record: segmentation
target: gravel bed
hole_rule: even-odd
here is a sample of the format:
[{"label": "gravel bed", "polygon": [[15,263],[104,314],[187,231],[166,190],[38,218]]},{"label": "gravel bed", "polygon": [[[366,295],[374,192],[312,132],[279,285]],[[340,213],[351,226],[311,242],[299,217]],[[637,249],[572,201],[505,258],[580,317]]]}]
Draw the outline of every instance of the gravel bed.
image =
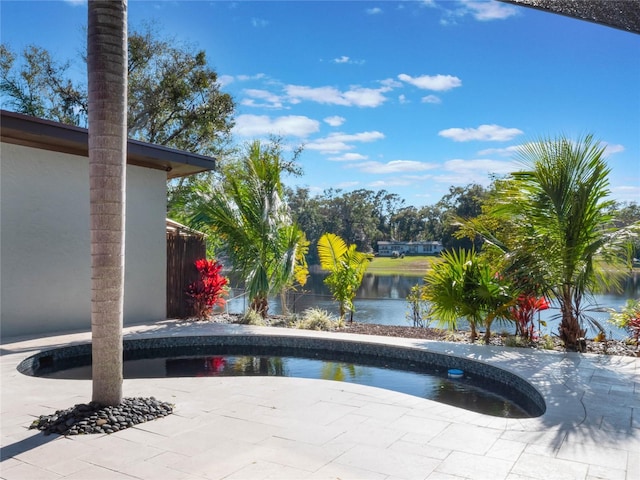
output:
[{"label": "gravel bed", "polygon": [[[453,331],[445,329],[363,323],[353,322],[346,322],[343,326],[335,330],[344,333],[349,333],[410,338],[459,343],[471,343],[469,331],[457,330]],[[595,341],[591,339],[586,339],[586,353],[605,355],[614,355],[638,357],[640,353],[636,345],[620,340]],[[556,336],[552,336],[549,344],[545,344],[541,341],[525,343],[511,335],[499,332],[493,332],[489,344],[496,346],[516,347],[565,351],[562,341]],[[240,323],[241,315],[235,314],[215,314],[208,321],[219,323]],[[266,324],[275,327],[287,327],[286,318],[275,315],[266,318]],[[483,332],[479,332],[479,338],[475,343],[483,345]]]},{"label": "gravel bed", "polygon": [[173,405],[168,403],[157,400],[153,397],[146,398],[140,397],[124,398],[119,405],[103,407],[93,401],[87,404],[78,404],[66,410],[60,410],[51,415],[42,415],[30,425],[29,429],[37,429],[48,435],[53,433],[62,435],[99,434],[110,434],[131,427],[135,425],[167,416],[173,412]]}]

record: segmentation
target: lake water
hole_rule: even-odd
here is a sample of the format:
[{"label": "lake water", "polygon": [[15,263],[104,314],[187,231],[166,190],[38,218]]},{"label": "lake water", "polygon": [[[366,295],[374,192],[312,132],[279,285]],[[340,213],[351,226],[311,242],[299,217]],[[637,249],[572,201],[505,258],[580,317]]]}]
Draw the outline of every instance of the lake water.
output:
[{"label": "lake water", "polygon": [[[421,276],[380,275],[368,274],[365,277],[354,301],[355,306],[354,321],[364,323],[411,326],[411,322],[406,317],[409,310],[406,297],[414,285],[423,281]],[[622,292],[609,292],[596,295],[589,314],[602,324],[609,338],[620,339],[626,337],[626,332],[619,330],[607,322],[609,315],[605,310],[612,308],[618,310],[630,299],[640,298],[640,275],[635,271],[624,280]],[[312,273],[304,288],[304,292],[290,294],[287,302],[292,313],[302,313],[306,308],[316,307],[338,316],[338,308],[323,280],[324,274]],[[248,302],[243,294],[243,290],[236,286],[240,283],[231,277],[231,285],[236,285],[230,293],[226,308],[229,313],[243,313],[248,307]],[[553,317],[559,314],[558,307],[540,312],[540,320],[547,323],[547,327],[541,326],[542,333],[557,334],[558,320]],[[273,298],[270,302],[269,312],[274,315],[282,312],[280,298]],[[506,330],[510,332],[514,331],[513,324],[501,325],[495,323],[491,330],[497,331]],[[597,331],[589,326],[588,337],[596,336]],[[459,327],[464,328],[464,322]]]}]

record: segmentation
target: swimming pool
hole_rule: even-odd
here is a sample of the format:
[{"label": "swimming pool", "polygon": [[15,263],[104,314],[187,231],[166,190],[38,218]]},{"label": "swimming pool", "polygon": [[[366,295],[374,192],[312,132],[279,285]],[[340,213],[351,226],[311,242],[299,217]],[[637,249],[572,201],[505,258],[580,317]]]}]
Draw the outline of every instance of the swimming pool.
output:
[{"label": "swimming pool", "polygon": [[[271,375],[344,381],[402,392],[493,416],[516,418],[536,417],[544,413],[546,407],[540,394],[525,380],[511,373],[484,363],[449,355],[438,354],[411,348],[332,339],[286,336],[217,335],[209,336],[171,337],[124,340],[124,378],[150,378],[178,376],[222,376]],[[26,359],[17,367],[20,372],[29,375],[56,378],[90,379],[91,344],[80,344],[41,352]],[[461,378],[448,378],[447,371],[453,368],[463,370],[464,374]]]}]

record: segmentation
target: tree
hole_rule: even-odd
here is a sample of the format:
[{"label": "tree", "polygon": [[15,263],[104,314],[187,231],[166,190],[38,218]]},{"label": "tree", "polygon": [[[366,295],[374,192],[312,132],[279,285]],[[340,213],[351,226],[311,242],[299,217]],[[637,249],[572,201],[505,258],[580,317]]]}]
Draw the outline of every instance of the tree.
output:
[{"label": "tree", "polygon": [[68,62],[61,64],[54,60],[48,51],[40,47],[29,45],[22,51],[23,63],[22,68],[16,72],[15,65],[16,56],[6,44],[0,44],[0,93],[7,98],[7,105],[19,113],[52,120],[67,124],[79,125],[85,121],[87,113],[87,102],[86,93],[65,76],[70,65]]},{"label": "tree", "polygon": [[436,319],[440,324],[455,328],[459,319],[464,318],[469,323],[471,340],[475,342],[477,327],[484,324],[485,330],[484,342],[489,344],[492,323],[499,318],[509,320],[509,309],[515,304],[514,293],[517,297],[509,281],[499,274],[485,261],[472,250],[453,250],[442,253],[443,262],[435,263],[425,276],[423,295],[430,303],[429,316]]},{"label": "tree", "polygon": [[90,203],[92,294],[91,304],[93,401],[103,405],[118,405],[122,400],[123,366],[122,326],[123,320],[126,151],[127,139],[126,127],[127,97],[127,0],[90,0],[88,4],[88,18],[87,47],[90,183]]},{"label": "tree", "polygon": [[318,240],[318,254],[321,267],[330,272],[324,281],[331,291],[334,298],[339,304],[340,320],[344,319],[346,312],[350,311],[350,321],[353,321],[354,306],[353,301],[355,297],[369,263],[373,256],[356,250],[356,244],[347,245],[341,237],[331,233],[326,233]]},{"label": "tree", "polygon": [[441,199],[436,206],[441,209],[442,215],[442,225],[441,238],[435,240],[441,240],[445,249],[463,248],[468,249],[480,247],[481,243],[475,239],[459,238],[456,233],[460,226],[461,220],[467,220],[476,217],[482,213],[482,205],[487,196],[487,191],[481,186],[477,184],[471,184],[464,187],[450,187],[450,192]]},{"label": "tree", "polygon": [[424,230],[424,224],[418,210],[412,206],[401,208],[392,216],[390,220],[391,225],[389,238],[390,240],[411,241],[418,241],[423,234]]},{"label": "tree", "polygon": [[549,298],[556,299],[559,303],[561,319],[559,334],[568,350],[582,350],[581,338],[587,333],[582,323],[590,319],[585,313],[585,300],[602,285],[615,285],[618,278],[616,273],[622,265],[622,252],[631,235],[637,235],[637,230],[612,228],[611,200],[607,200],[609,170],[603,157],[605,148],[590,135],[574,141],[562,136],[555,138],[544,138],[521,147],[518,156],[524,167],[522,171],[513,173],[510,180],[502,183],[497,194],[498,201],[491,212],[496,218],[510,222],[514,230],[510,234],[510,242],[494,243],[502,248],[510,261],[509,273],[519,278],[528,278]]},{"label": "tree", "polygon": [[229,165],[224,173],[224,180],[213,188],[201,191],[201,197],[193,212],[191,224],[195,226],[208,225],[223,242],[227,253],[235,269],[243,276],[248,295],[251,300],[251,309],[263,316],[267,316],[269,296],[291,286],[292,277],[307,265],[298,250],[306,247],[304,234],[292,220],[288,207],[283,198],[284,189],[281,180],[283,165],[280,144],[264,145],[257,141],[249,145],[245,157],[237,164]]},{"label": "tree", "polygon": [[[222,155],[229,152],[228,144],[233,123],[234,105],[231,95],[221,92],[215,70],[208,66],[205,52],[180,43],[173,39],[161,37],[148,27],[140,32],[131,32],[128,41],[128,136],[134,139],[206,155]],[[87,94],[82,82],[68,77],[69,64],[56,61],[46,49],[31,45],[23,50],[21,63],[16,62],[16,55],[5,43],[0,48],[0,93],[17,112],[84,127],[87,119]]]},{"label": "tree", "polygon": [[[619,229],[640,225],[640,204],[633,202],[624,202],[622,203],[616,203],[613,208],[613,221],[612,226]],[[629,268],[632,268],[634,259],[640,258],[640,236],[637,236],[630,241],[628,253],[629,259]]]},{"label": "tree", "polygon": [[181,45],[173,39],[162,39],[148,28],[142,32],[134,32],[129,39],[129,59],[128,63],[129,83],[128,131],[131,138],[161,145],[165,145],[189,152],[215,156],[224,153],[224,147],[228,141],[233,123],[234,104],[231,96],[220,91],[216,72],[208,66],[205,50],[194,51],[191,47]]}]

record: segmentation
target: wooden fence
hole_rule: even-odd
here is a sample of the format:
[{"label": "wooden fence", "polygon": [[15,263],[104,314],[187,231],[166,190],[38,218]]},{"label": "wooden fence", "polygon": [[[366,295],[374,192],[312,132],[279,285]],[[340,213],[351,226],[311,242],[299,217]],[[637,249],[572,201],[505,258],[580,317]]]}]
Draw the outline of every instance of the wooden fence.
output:
[{"label": "wooden fence", "polygon": [[198,279],[198,273],[194,263],[197,259],[206,258],[206,245],[203,237],[182,235],[179,230],[174,232],[167,232],[167,318],[185,318],[193,315],[193,311],[187,300],[185,293],[186,286]]}]

